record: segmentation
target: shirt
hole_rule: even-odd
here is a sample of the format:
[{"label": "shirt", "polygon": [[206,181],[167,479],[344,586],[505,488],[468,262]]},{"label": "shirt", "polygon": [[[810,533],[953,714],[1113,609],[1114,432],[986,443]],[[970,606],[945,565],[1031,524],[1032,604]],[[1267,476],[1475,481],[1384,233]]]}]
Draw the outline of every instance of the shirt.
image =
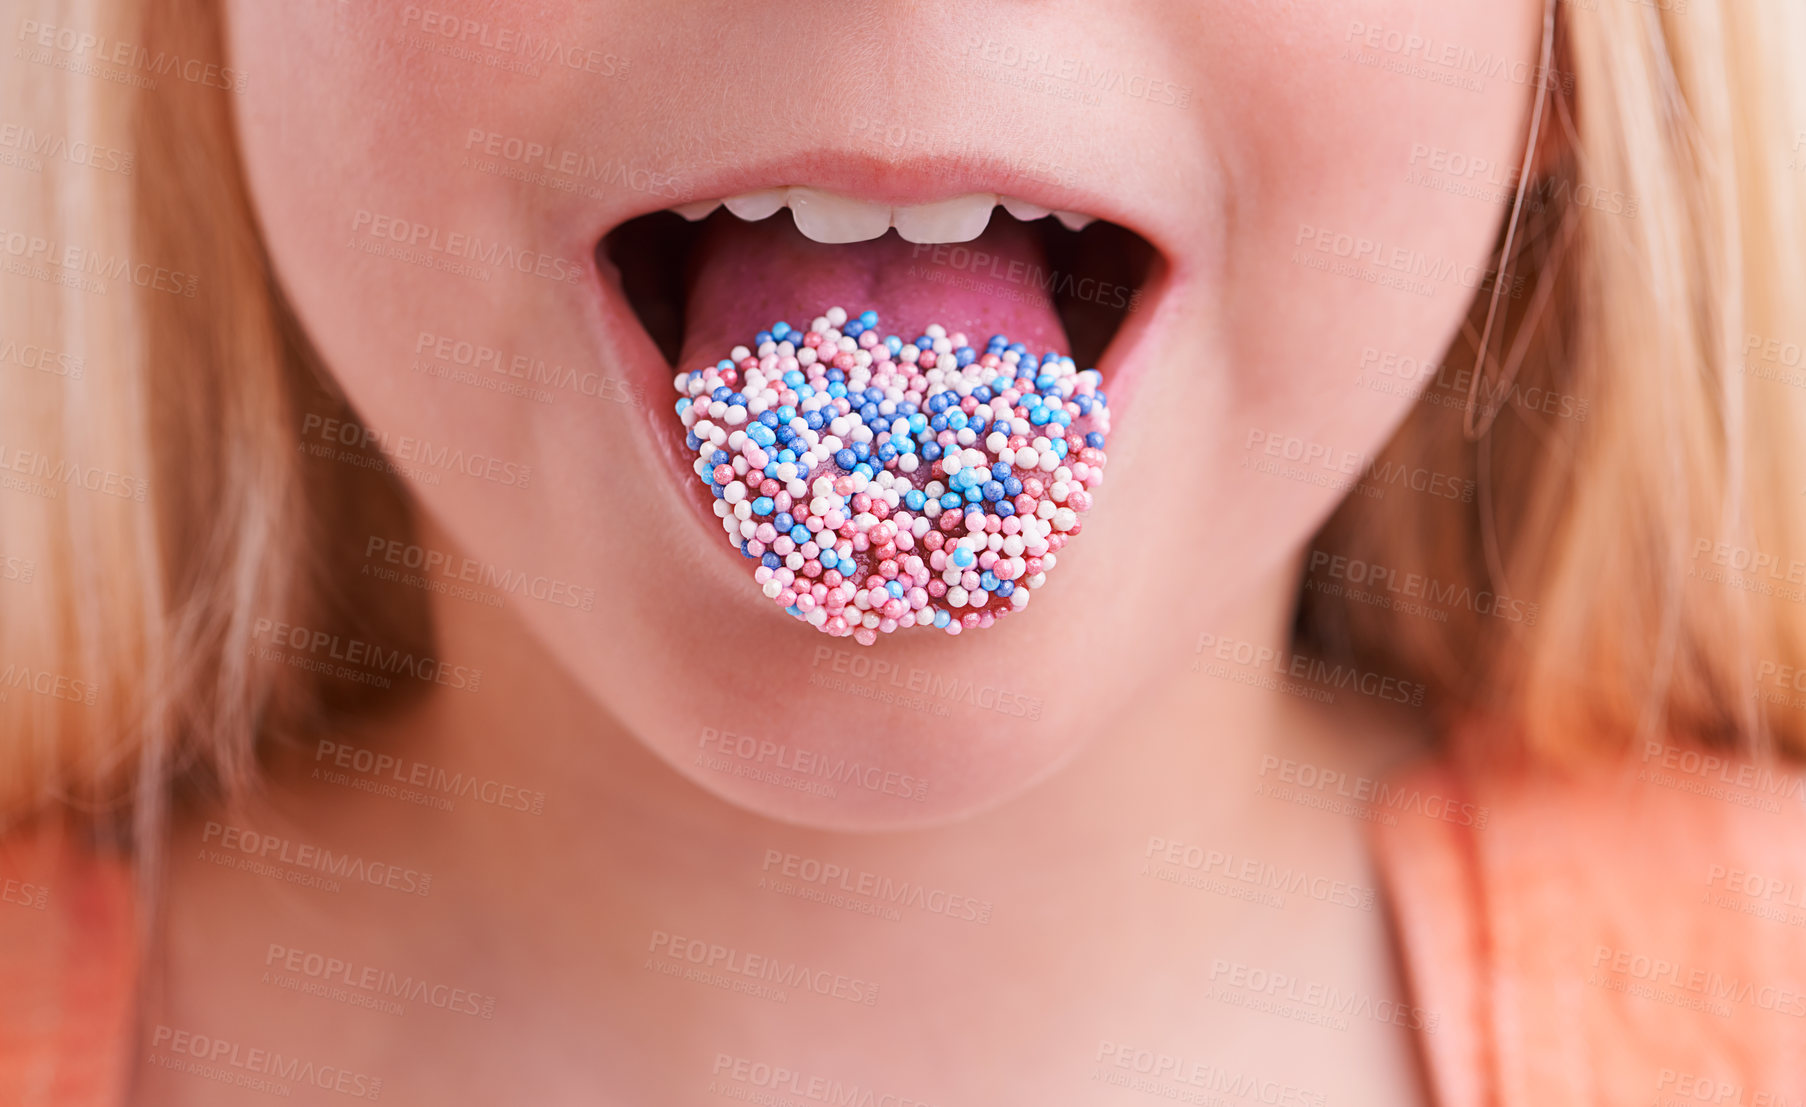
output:
[{"label": "shirt", "polygon": [[[1619,766],[1574,769],[1485,767],[1454,753],[1411,766],[1342,797],[1371,826],[1374,854],[1389,905],[1430,1094],[1437,1107],[1656,1107],[1699,1103],[1752,1107],[1806,1106],[1806,793],[1796,772],[1684,747],[1650,744]],[[67,825],[48,824],[0,840],[0,1103],[25,1107],[122,1107],[128,1087],[140,956],[129,862],[87,848]]]}]

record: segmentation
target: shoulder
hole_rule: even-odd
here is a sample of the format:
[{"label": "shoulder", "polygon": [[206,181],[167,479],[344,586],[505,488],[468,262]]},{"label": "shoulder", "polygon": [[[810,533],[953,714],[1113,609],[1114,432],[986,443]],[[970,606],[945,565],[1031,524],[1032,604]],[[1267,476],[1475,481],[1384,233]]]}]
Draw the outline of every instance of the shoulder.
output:
[{"label": "shoulder", "polygon": [[125,862],[100,854],[67,825],[49,822],[0,834],[0,998],[0,1102],[85,1107],[119,1104],[125,1093],[137,971],[137,928],[130,873]]},{"label": "shoulder", "polygon": [[1758,764],[1724,754],[1653,743],[1632,751],[1622,765],[1576,769],[1482,769],[1460,758],[1417,763],[1388,780],[1383,816],[1373,820],[1375,853],[1389,897],[1408,983],[1419,1005],[1441,1016],[1422,1042],[1431,1081],[1444,1104],[1638,1104],[1673,1101],[1794,1103],[1806,1095],[1806,867],[1806,779],[1797,767]]}]

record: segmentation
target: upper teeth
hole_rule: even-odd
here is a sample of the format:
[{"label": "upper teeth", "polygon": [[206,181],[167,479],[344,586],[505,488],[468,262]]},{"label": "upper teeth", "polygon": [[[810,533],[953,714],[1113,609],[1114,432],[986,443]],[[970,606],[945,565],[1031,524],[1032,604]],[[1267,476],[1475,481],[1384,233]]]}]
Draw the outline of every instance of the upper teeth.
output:
[{"label": "upper teeth", "polygon": [[781,208],[789,207],[798,230],[806,237],[822,243],[848,243],[878,238],[893,226],[904,240],[918,244],[966,242],[976,238],[986,229],[994,206],[1001,203],[1012,216],[1027,221],[1053,215],[1070,230],[1078,231],[1096,218],[1071,211],[1054,211],[1021,199],[989,193],[972,193],[919,205],[894,207],[808,187],[792,186],[753,191],[721,200],[704,200],[676,206],[670,209],[690,221],[701,220],[723,204],[736,217],[750,222],[765,219]]}]

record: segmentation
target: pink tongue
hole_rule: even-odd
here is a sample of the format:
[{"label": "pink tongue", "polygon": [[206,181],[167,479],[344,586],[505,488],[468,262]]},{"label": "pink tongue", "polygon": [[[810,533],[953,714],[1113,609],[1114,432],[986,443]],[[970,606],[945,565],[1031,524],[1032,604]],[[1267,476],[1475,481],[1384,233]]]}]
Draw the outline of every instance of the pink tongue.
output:
[{"label": "pink tongue", "polygon": [[912,341],[931,323],[941,323],[950,335],[962,331],[980,352],[990,335],[1001,333],[1039,355],[1050,349],[1067,352],[1066,334],[1045,288],[1050,276],[1038,235],[1028,226],[998,213],[978,240],[954,245],[913,245],[891,231],[881,238],[858,243],[831,245],[810,241],[797,231],[787,210],[751,224],[719,211],[706,226],[693,259],[680,371],[724,359],[735,345],[751,346],[754,335],[781,320],[802,331],[830,307],[841,306],[853,317],[870,308],[880,314],[878,333]]}]

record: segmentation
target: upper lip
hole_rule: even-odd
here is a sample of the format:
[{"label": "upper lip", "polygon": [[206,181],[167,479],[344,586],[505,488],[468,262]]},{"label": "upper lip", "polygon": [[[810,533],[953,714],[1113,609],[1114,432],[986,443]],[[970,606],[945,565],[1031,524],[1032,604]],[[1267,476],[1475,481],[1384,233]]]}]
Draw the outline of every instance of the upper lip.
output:
[{"label": "upper lip", "polygon": [[990,192],[1021,199],[1052,210],[1078,212],[1121,225],[1151,243],[1170,263],[1184,255],[1176,247],[1170,230],[1158,216],[1156,198],[1146,190],[1107,192],[1098,183],[1083,179],[1075,170],[1039,171],[1019,166],[1002,156],[930,157],[893,160],[861,150],[817,149],[754,164],[709,170],[675,177],[669,189],[626,195],[617,210],[600,212],[589,234],[592,243],[633,218],[696,201],[725,198],[769,188],[804,186],[900,207],[927,203],[964,194]]}]

